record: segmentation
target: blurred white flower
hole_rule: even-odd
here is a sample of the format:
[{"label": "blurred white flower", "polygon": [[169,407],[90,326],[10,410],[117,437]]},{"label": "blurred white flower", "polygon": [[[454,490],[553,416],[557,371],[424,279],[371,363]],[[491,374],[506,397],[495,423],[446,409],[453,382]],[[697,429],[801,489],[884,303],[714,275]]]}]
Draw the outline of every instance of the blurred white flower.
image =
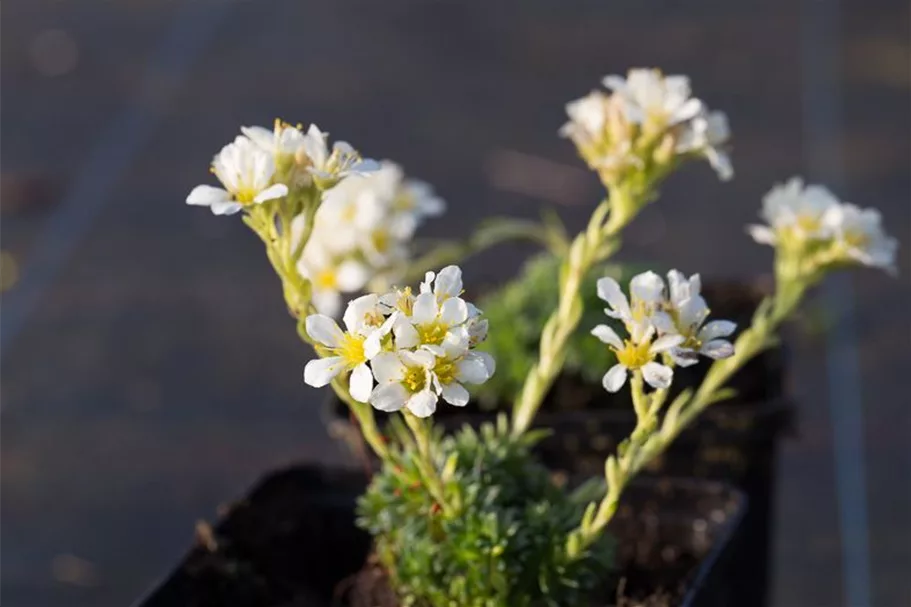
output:
[{"label": "blurred white flower", "polygon": [[242,133],[261,149],[276,158],[285,157],[292,157],[305,146],[307,140],[306,136],[301,129],[301,125],[293,126],[280,120],[276,119],[272,130],[259,126],[247,126],[241,127]]},{"label": "blurred white flower", "polygon": [[732,179],[734,172],[730,157],[723,147],[728,141],[730,137],[730,131],[726,115],[721,111],[702,112],[683,127],[677,142],[677,151],[682,153],[693,152],[703,154],[718,174],[720,179],[726,181]]},{"label": "blurred white flower", "polygon": [[682,157],[704,156],[724,181],[733,177],[733,168],[725,147],[730,137],[726,115],[721,112],[708,110],[702,101],[692,96],[689,79],[681,75],[665,76],[657,69],[631,69],[626,76],[610,75],[603,78],[603,84],[613,92],[609,95],[597,90],[566,105],[569,121],[561,127],[560,134],[572,139],[584,160],[609,185],[643,172],[646,179],[653,177],[659,179]]},{"label": "blurred white flower", "polygon": [[193,189],[186,200],[187,204],[193,205],[208,206],[215,215],[227,215],[236,213],[245,206],[260,203],[288,195],[287,185],[271,183],[276,169],[273,158],[244,136],[238,136],[235,141],[225,146],[213,160],[212,170],[224,187],[220,188],[206,185],[200,185]]},{"label": "blurred white flower", "polygon": [[316,342],[328,350],[328,356],[309,361],[305,367],[304,374],[305,383],[314,387],[322,387],[330,383],[335,377],[344,372],[350,372],[349,389],[351,396],[359,402],[367,402],[373,389],[373,375],[367,362],[380,354],[381,350],[379,330],[366,336],[352,331],[343,332],[332,318],[321,314],[307,316],[305,323],[306,333]]},{"label": "blurred white flower", "polygon": [[341,293],[350,293],[358,291],[365,286],[371,275],[370,269],[366,265],[354,258],[336,257],[323,243],[322,239],[314,238],[308,242],[297,265],[298,272],[311,283],[312,293],[312,303],[318,312],[331,316],[337,316],[341,309]]},{"label": "blurred white flower", "polygon": [[315,124],[311,124],[304,138],[303,146],[297,152],[297,162],[307,166],[310,173],[317,179],[332,185],[344,177],[351,175],[365,175],[378,170],[379,165],[375,160],[363,158],[348,142],[338,141],[333,144],[331,153],[327,145],[328,133],[322,132]]},{"label": "blurred white flower", "polygon": [[641,124],[651,121],[666,125],[675,125],[696,117],[703,109],[702,101],[692,97],[689,78],[682,75],[664,76],[659,69],[630,69],[626,78],[616,75],[605,76],[602,83],[625,101],[624,108],[628,121]]},{"label": "blurred white flower", "polygon": [[774,245],[782,240],[798,244],[809,240],[824,240],[831,237],[832,229],[823,219],[827,212],[840,204],[837,198],[825,187],[814,185],[805,187],[802,179],[795,177],[785,183],[776,185],[763,199],[761,215],[767,225],[748,225],[748,231],[755,241],[762,244]]},{"label": "blurred white flower", "polygon": [[899,242],[886,234],[881,225],[881,213],[873,208],[863,209],[847,202],[827,208],[821,222],[833,237],[836,252],[847,259],[869,266],[883,269],[891,273],[896,273],[895,258]]}]

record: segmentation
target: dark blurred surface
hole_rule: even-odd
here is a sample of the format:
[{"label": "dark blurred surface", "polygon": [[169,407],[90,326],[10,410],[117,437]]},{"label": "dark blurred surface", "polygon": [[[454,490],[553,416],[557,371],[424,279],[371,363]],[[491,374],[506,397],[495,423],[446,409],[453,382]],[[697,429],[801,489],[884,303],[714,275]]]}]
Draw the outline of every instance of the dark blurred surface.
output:
[{"label": "dark blurred surface", "polygon": [[[896,281],[874,272],[857,273],[845,286],[854,297],[863,411],[863,451],[848,454],[865,472],[871,604],[892,607],[909,604],[911,559],[911,416],[908,405],[911,203],[909,5],[891,0],[724,2],[713,1],[613,3],[357,2],[137,0],[4,1],[2,20],[2,596],[4,606],[126,605],[169,569],[191,540],[195,520],[214,517],[218,504],[239,495],[267,469],[301,459],[341,461],[347,456],[326,434],[318,414],[324,394],[302,384],[307,350],[297,339],[260,246],[237,218],[218,217],[182,204],[191,186],[208,181],[207,162],[242,124],[270,124],[275,116],[319,125],[371,155],[396,159],[411,173],[433,183],[451,205],[446,220],[428,223],[426,234],[455,236],[490,214],[536,215],[539,206],[556,204],[571,227],[581,226],[600,192],[568,143],[556,137],[565,102],[595,87],[601,75],[649,64],[692,76],[696,94],[729,114],[734,132],[736,179],[721,185],[707,166],[691,166],[669,181],[661,200],[630,227],[622,259],[673,259],[679,268],[712,277],[755,276],[769,269],[770,251],[747,241],[741,226],[755,218],[761,196],[775,182],[799,173],[833,182],[842,198],[883,209],[889,230],[903,242]],[[846,606],[842,545],[855,545],[839,531],[840,502],[830,406],[832,342],[802,329],[792,332],[791,394],[800,402],[800,433],[785,444],[779,489],[773,596],[778,607]],[[505,246],[465,265],[469,281],[507,277],[529,251]],[[822,92],[815,71],[829,65],[836,70]],[[818,111],[835,116],[820,129],[807,128]],[[819,31],[830,33],[832,48],[817,48]],[[820,297],[816,309],[835,309]]]}]

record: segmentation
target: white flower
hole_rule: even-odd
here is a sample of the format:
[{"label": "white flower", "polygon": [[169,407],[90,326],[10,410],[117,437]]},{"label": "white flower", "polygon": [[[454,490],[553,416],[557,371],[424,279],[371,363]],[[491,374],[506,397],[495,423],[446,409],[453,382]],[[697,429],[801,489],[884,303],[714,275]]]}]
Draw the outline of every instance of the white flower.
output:
[{"label": "white flower", "polygon": [[684,340],[681,336],[673,334],[664,335],[652,341],[656,333],[654,326],[635,320],[633,332],[639,339],[622,340],[613,329],[606,325],[598,325],[592,330],[592,334],[611,347],[614,351],[618,361],[604,376],[602,382],[604,388],[610,392],[618,392],[626,381],[628,372],[640,370],[645,381],[651,386],[657,389],[665,389],[670,386],[673,376],[673,371],[670,367],[654,361],[656,357],[680,344]]},{"label": "white flower", "polygon": [[495,361],[488,353],[470,351],[471,342],[453,334],[449,334],[439,349],[421,346],[425,349],[435,354],[436,358],[431,372],[434,387],[444,400],[455,406],[465,406],[469,400],[469,393],[462,383],[479,384],[486,382],[495,372]]},{"label": "white flower", "polygon": [[341,306],[341,293],[357,292],[365,286],[371,275],[368,267],[355,259],[335,257],[323,244],[320,238],[313,238],[307,243],[303,254],[297,264],[297,269],[301,276],[309,280],[312,288],[312,302],[319,313],[337,317]]},{"label": "white flower", "polygon": [[862,209],[850,203],[843,203],[827,209],[822,219],[822,223],[834,239],[836,250],[849,259],[865,265],[884,269],[891,273],[895,272],[895,257],[899,242],[885,233],[881,224],[881,214],[875,209]]},{"label": "white flower", "polygon": [[671,320],[663,310],[665,285],[663,279],[654,272],[648,271],[633,277],[630,283],[630,299],[627,298],[617,281],[609,277],[600,278],[597,283],[597,295],[611,306],[604,311],[608,316],[623,321],[633,340],[638,343],[644,339],[643,335],[651,326],[662,332],[669,332],[673,326]]},{"label": "white flower", "polygon": [[224,189],[206,185],[199,185],[191,191],[186,202],[191,205],[209,206],[215,215],[228,215],[238,212],[246,205],[257,204],[287,195],[288,189],[285,184],[271,184],[275,171],[274,159],[246,137],[238,136],[235,141],[225,146],[213,160],[212,169],[216,176],[223,185]]},{"label": "white flower", "polygon": [[439,273],[429,272],[425,273],[425,280],[421,283],[420,290],[421,293],[433,293],[438,303],[443,304],[447,299],[460,296],[463,291],[462,270],[457,266],[451,265],[442,269]]},{"label": "white flower", "polygon": [[378,163],[371,159],[365,159],[347,142],[339,141],[335,142],[330,153],[327,143],[328,133],[322,132],[315,124],[311,124],[306,134],[302,149],[298,151],[298,163],[307,164],[309,172],[315,177],[326,181],[333,182],[349,175],[363,175],[376,171],[379,167]]},{"label": "white flower", "polygon": [[316,314],[306,317],[305,324],[307,333],[312,339],[328,349],[329,356],[309,361],[305,367],[304,374],[305,383],[314,387],[324,387],[342,372],[350,371],[349,390],[352,397],[359,402],[368,402],[373,388],[373,375],[367,362],[380,353],[382,333],[378,330],[366,335],[352,331],[355,327],[346,326],[349,330],[343,333],[334,320],[322,314]]},{"label": "white flower", "polygon": [[730,131],[727,118],[723,112],[717,111],[706,112],[704,111],[685,124],[677,142],[677,151],[681,153],[696,152],[703,154],[718,174],[720,179],[726,181],[731,179],[734,173],[730,158],[722,146],[727,143],[730,137]]},{"label": "white flower", "polygon": [[673,322],[664,310],[666,306],[664,281],[658,274],[649,271],[635,276],[630,283],[630,300],[626,297],[616,280],[607,276],[597,282],[597,295],[611,306],[604,311],[608,316],[621,320],[630,336],[629,340],[623,341],[613,329],[606,325],[597,325],[591,333],[611,347],[617,356],[618,363],[611,368],[603,378],[603,386],[610,392],[617,392],[625,383],[628,371],[641,370],[644,380],[655,388],[667,388],[672,380],[673,372],[671,368],[654,361],[657,356],[681,344],[684,338],[673,333]]},{"label": "white flower", "polygon": [[609,97],[601,91],[593,91],[586,96],[568,103],[565,109],[570,120],[560,128],[560,135],[574,138],[595,138],[601,135],[607,123],[607,105]]},{"label": "white flower", "polygon": [[627,118],[630,122],[641,124],[650,121],[666,125],[673,125],[692,119],[704,109],[701,101],[691,97],[689,78],[681,75],[665,76],[658,69],[631,69],[625,79],[621,76],[613,75],[606,76],[602,83],[622,98],[625,102],[625,110]]},{"label": "white flower", "polygon": [[276,158],[285,157],[292,157],[305,147],[307,139],[300,126],[296,127],[277,119],[272,130],[259,126],[247,126],[241,127],[242,133],[261,149]]},{"label": "white flower", "polygon": [[449,338],[456,339],[467,344],[470,340],[467,328],[462,326],[468,319],[468,307],[466,302],[458,297],[449,297],[440,303],[434,293],[422,292],[414,300],[410,316],[402,316],[403,321],[396,324],[393,329],[396,337],[396,342],[399,347],[408,348],[423,346],[431,349],[435,354],[442,355],[441,345]]},{"label": "white flower", "polygon": [[761,215],[768,225],[752,225],[747,228],[756,243],[773,245],[783,238],[800,242],[829,239],[832,234],[831,226],[826,224],[823,219],[827,211],[839,205],[838,199],[825,187],[814,185],[804,187],[802,179],[795,177],[784,184],[776,185],[763,199]]},{"label": "white flower", "polygon": [[667,274],[670,294],[668,304],[670,316],[674,324],[674,333],[684,337],[680,345],[672,349],[670,353],[676,364],[684,367],[697,363],[699,353],[713,359],[720,359],[732,356],[735,348],[729,341],[721,338],[730,336],[736,329],[736,324],[726,320],[715,320],[703,325],[710,312],[705,300],[700,294],[701,282],[698,274],[694,274],[688,279],[677,270],[672,270]]},{"label": "white flower", "polygon": [[411,352],[403,349],[396,352],[381,352],[372,361],[373,372],[379,384],[370,396],[369,401],[372,406],[382,411],[393,412],[406,408],[419,418],[427,417],[435,413],[438,395],[435,389],[432,370],[436,362],[436,358],[430,351],[422,350]]}]

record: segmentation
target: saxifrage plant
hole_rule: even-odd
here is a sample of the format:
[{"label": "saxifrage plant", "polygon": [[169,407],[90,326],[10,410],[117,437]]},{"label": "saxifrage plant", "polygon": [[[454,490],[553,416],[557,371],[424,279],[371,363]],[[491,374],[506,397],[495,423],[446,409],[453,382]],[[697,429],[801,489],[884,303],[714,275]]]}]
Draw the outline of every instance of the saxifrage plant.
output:
[{"label": "saxifrage plant", "polygon": [[[214,159],[213,170],[225,188],[198,186],[186,202],[210,207],[215,214],[239,213],[263,242],[301,336],[319,355],[305,366],[304,380],[313,386],[331,385],[359,422],[364,438],[383,464],[359,503],[360,524],[374,536],[376,555],[402,605],[495,607],[584,605],[609,575],[612,546],[605,531],[630,480],[706,408],[733,395],[724,385],[748,360],[776,344],[778,329],[830,270],[863,265],[892,270],[897,242],[883,233],[879,213],[838,201],[827,189],[794,179],[767,194],[761,211],[766,224],[749,228],[754,240],[775,247],[775,291],[758,306],[750,326],[737,333],[733,322],[710,318],[698,275],[641,273],[631,279],[628,293],[609,275],[597,279],[593,291],[606,305],[606,320],[590,331],[612,358],[601,382],[610,393],[629,387],[637,422],[633,432],[606,461],[603,482],[564,491],[529,452],[539,433],[529,430],[542,401],[566,363],[590,294],[585,278],[618,250],[622,231],[656,196],[666,177],[691,159],[706,158],[724,180],[734,175],[725,148],[728,138],[727,118],[691,96],[688,78],[632,69],[627,77],[609,76],[603,81],[609,92],[597,91],[567,106],[570,121],[561,129],[605,186],[609,195],[595,208],[585,229],[568,242],[551,225],[505,220],[487,223],[466,243],[449,243],[413,260],[409,243],[422,218],[440,213],[443,206],[427,186],[406,180],[396,165],[363,160],[347,143],[327,147],[325,133],[277,122],[273,131],[250,127]],[[426,274],[418,290],[391,286],[485,246],[514,237],[537,239],[560,256],[554,303],[540,330],[538,353],[522,382],[510,419],[477,431],[468,428],[444,438],[431,424],[440,401],[462,407],[470,400],[466,385],[485,383],[495,372],[494,358],[477,348],[497,327],[463,297],[462,273],[454,264]],[[667,401],[675,368],[699,363],[703,359],[713,360],[701,385]],[[378,291],[353,299],[344,309],[342,329],[335,321],[342,294],[358,291],[370,282]],[[392,415],[390,436],[382,436],[374,416],[377,410]]]}]

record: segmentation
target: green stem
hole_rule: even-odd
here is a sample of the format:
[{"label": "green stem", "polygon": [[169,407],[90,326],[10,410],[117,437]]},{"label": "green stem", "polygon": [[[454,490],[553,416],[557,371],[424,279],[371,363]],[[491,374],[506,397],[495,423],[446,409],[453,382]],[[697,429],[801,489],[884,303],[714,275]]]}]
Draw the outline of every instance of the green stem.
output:
[{"label": "green stem", "polygon": [[[660,428],[643,428],[643,424],[651,424],[657,420],[657,414],[666,397],[666,391],[658,391],[646,397],[647,405],[635,404],[643,397],[636,392],[636,373],[631,381],[634,405],[637,411],[637,426],[627,447],[617,458],[610,456],[606,462],[607,492],[591,521],[585,521],[571,533],[568,543],[572,553],[577,556],[597,539],[615,514],[618,502],[626,485],[641,469],[662,453],[693,420],[709,406],[728,397],[730,393],[724,387],[727,381],[753,357],[776,343],[776,330],[797,308],[810,285],[799,278],[789,278],[780,282],[774,296],[763,301],[758,308],[750,327],[739,336],[735,343],[733,356],[714,362],[698,390],[693,394],[684,391],[671,405]],[[638,414],[642,410],[648,411],[645,419]],[[637,439],[639,433],[645,435]]]},{"label": "green stem", "polygon": [[632,205],[623,189],[615,188],[611,193],[611,198],[602,202],[595,210],[585,231],[577,235],[564,258],[560,271],[559,300],[557,307],[547,321],[541,335],[538,360],[529,372],[513,409],[513,434],[520,435],[527,431],[551,386],[563,367],[568,341],[580,322],[583,310],[581,286],[584,279],[594,265],[607,259],[619,245],[618,235],[634,216],[637,205]]},{"label": "green stem", "polygon": [[428,420],[420,418],[406,411],[403,415],[407,424],[413,435],[418,449],[418,456],[417,463],[427,488],[444,512],[449,512],[450,508],[446,499],[444,485],[435,465],[434,458],[431,426]]}]

